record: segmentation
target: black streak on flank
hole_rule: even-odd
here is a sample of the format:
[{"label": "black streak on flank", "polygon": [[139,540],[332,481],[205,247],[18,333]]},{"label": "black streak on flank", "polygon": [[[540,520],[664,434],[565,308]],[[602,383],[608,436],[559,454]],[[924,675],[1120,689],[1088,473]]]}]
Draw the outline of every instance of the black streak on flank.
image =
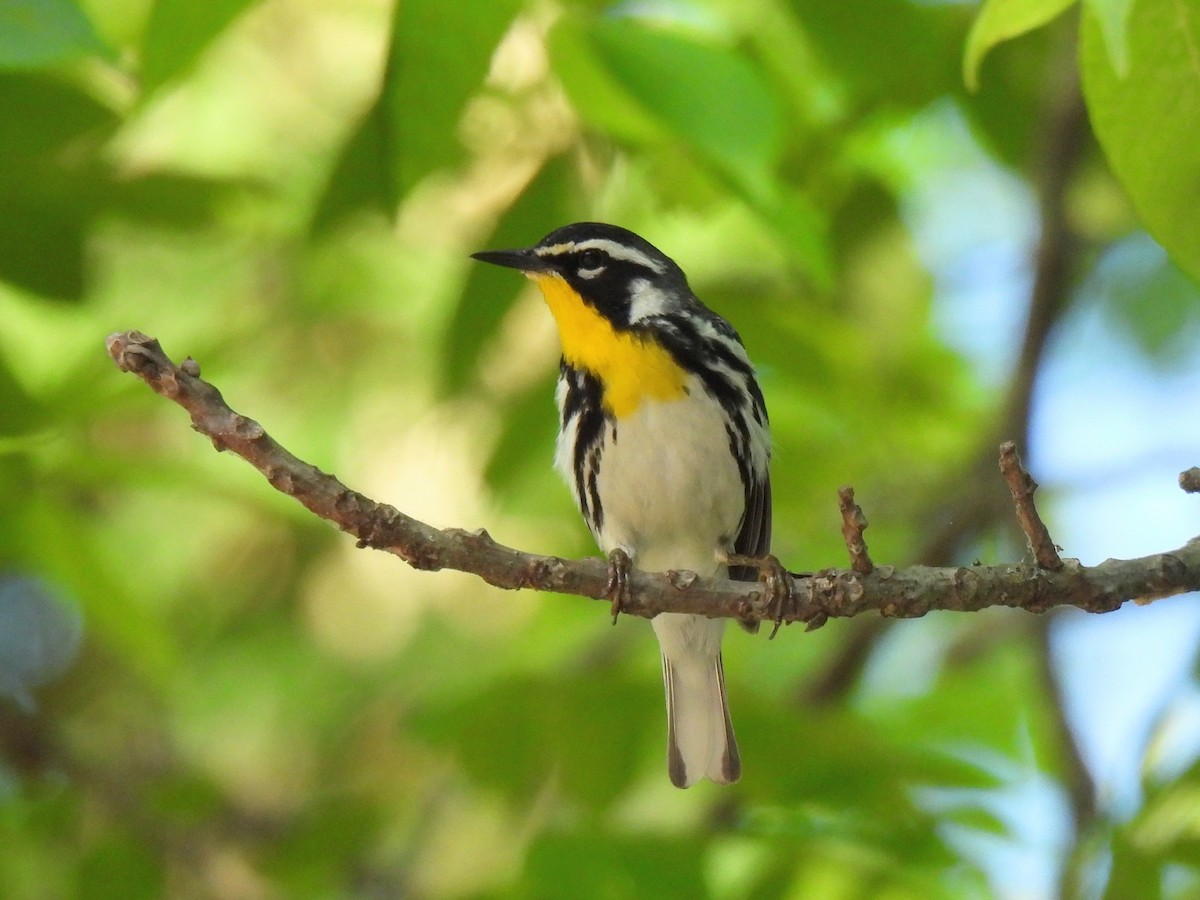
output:
[{"label": "black streak on flank", "polygon": [[560,377],[566,381],[567,391],[563,404],[562,417],[564,426],[574,418],[577,422],[572,464],[576,494],[580,507],[594,533],[602,527],[603,512],[600,505],[597,482],[601,458],[602,440],[607,418],[602,406],[603,390],[599,379],[564,362],[560,366]]}]

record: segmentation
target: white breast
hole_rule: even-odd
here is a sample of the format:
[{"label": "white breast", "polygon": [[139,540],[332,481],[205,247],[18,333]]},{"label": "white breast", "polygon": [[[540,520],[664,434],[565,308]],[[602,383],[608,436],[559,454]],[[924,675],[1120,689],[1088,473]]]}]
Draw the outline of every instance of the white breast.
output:
[{"label": "white breast", "polygon": [[[632,551],[638,567],[651,572],[682,568],[714,575],[720,568],[716,552],[731,545],[744,513],[745,493],[731,449],[725,419],[717,402],[708,396],[698,378],[690,378],[687,395],[675,401],[644,401],[635,412],[607,426],[596,485],[604,512],[603,525],[596,539],[606,553],[619,546]],[[570,483],[573,478],[571,436],[565,435],[559,442],[557,466]]]}]

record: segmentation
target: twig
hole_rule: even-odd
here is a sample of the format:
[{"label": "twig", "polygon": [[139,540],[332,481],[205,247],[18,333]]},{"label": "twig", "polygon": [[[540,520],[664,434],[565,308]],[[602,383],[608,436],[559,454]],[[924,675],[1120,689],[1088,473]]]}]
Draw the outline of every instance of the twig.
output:
[{"label": "twig", "polygon": [[[1067,191],[1081,165],[1090,158],[1086,108],[1079,85],[1073,41],[1065,41],[1046,75],[1046,101],[1034,131],[1042,136],[1036,157],[1040,227],[1038,243],[1030,261],[1033,272],[1026,324],[1001,419],[984,439],[974,459],[939,490],[930,493],[939,499],[922,518],[931,526],[913,559],[928,565],[949,565],[959,561],[973,544],[1008,513],[1003,488],[994,480],[995,444],[1014,435],[1027,446],[1032,391],[1051,334],[1067,309],[1080,246],[1068,213]],[[831,704],[850,690],[858,681],[875,643],[887,632],[886,624],[873,619],[854,622],[854,634],[814,680],[822,697]]]},{"label": "twig", "polygon": [[[392,552],[420,570],[448,568],[474,573],[494,586],[510,589],[527,588],[573,594],[607,602],[608,565],[601,559],[568,560],[523,552],[498,544],[484,530],[437,529],[347,488],[340,481],[297,458],[270,437],[258,423],[231,410],[215,387],[175,365],[163,352],[157,341],[134,331],[109,336],[108,351],[120,369],[136,374],[157,392],[187,409],[194,429],[209,437],[218,450],[229,450],[250,462],[274,487],[357,538],[359,545]],[[810,622],[819,617],[850,617],[873,609],[888,617],[916,617],[934,609],[973,611],[996,605],[1042,612],[1056,606],[1072,606],[1090,612],[1111,612],[1131,597],[1158,598],[1200,589],[1200,537],[1178,549],[1134,560],[1108,560],[1092,568],[1069,560],[1054,571],[1024,564],[983,567],[876,567],[869,573],[831,569],[797,577],[781,615],[784,622]],[[631,597],[622,612],[648,618],[668,610],[758,621],[775,616],[771,599],[758,584],[703,578],[689,572],[647,573],[633,570],[629,579]],[[200,371],[193,361],[189,372]]]},{"label": "twig", "polygon": [[868,522],[860,506],[855,503],[854,487],[846,486],[838,490],[839,506],[842,518],[842,533],[851,561],[851,566],[855,571],[865,574],[871,572],[874,567],[869,556],[863,533],[868,526]]},{"label": "twig", "polygon": [[1007,441],[1001,445],[999,463],[1000,470],[1009,488],[1016,510],[1017,519],[1039,566],[1045,569],[1056,570],[1062,568],[1063,563],[1045,525],[1038,514],[1033,498],[1038,485],[1022,464],[1014,442]]}]

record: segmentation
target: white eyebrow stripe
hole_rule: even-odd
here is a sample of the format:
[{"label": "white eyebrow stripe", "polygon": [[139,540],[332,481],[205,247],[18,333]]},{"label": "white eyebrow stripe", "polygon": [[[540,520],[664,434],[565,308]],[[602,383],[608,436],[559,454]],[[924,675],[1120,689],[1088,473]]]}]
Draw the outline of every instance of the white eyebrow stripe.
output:
[{"label": "white eyebrow stripe", "polygon": [[535,254],[540,257],[552,257],[574,252],[578,252],[589,249],[597,249],[606,253],[610,258],[632,262],[661,275],[665,272],[665,266],[639,250],[605,238],[595,238],[579,242],[567,242],[535,249]]},{"label": "white eyebrow stripe", "polygon": [[611,258],[629,261],[651,270],[657,274],[662,274],[666,268],[660,263],[639,250],[608,239],[596,238],[576,243],[575,250],[598,249],[608,254]]}]

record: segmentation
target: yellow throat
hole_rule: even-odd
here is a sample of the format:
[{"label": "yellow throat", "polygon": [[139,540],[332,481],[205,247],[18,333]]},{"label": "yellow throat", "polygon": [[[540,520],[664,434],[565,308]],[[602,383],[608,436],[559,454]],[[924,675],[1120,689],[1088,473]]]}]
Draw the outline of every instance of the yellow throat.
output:
[{"label": "yellow throat", "polygon": [[678,399],[685,394],[686,373],[661,345],[628,332],[617,332],[607,319],[589,305],[558,274],[534,273],[529,276],[536,281],[556,321],[566,363],[594,374],[603,385],[603,406],[618,419],[634,413],[644,398],[662,401]]}]

